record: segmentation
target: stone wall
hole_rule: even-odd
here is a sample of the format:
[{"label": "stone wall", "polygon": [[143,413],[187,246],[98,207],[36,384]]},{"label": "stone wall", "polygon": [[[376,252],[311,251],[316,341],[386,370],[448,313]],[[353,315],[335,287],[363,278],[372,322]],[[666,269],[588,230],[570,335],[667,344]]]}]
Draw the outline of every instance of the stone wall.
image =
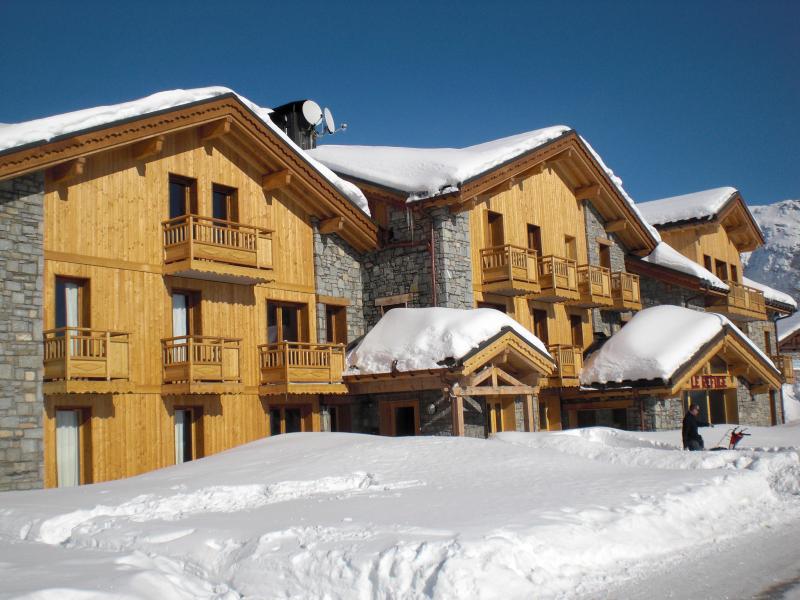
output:
[{"label": "stone wall", "polygon": [[430,211],[433,224],[437,297],[436,306],[463,309],[473,308],[473,291],[469,221],[469,212],[453,215],[446,206]]},{"label": "stone wall", "polygon": [[[317,294],[347,298],[351,301],[347,308],[347,338],[349,342],[365,334],[363,303],[363,278],[362,257],[349,246],[342,238],[335,234],[320,235],[318,228],[318,222],[313,220],[314,261]],[[326,341],[327,327],[325,309],[325,304],[317,304],[317,332],[319,342]]]},{"label": "stone wall", "polygon": [[[753,394],[750,389],[748,382],[741,378],[737,378],[737,400],[739,420],[739,424],[743,425],[758,426],[770,426],[772,423],[770,404],[770,393]],[[782,423],[782,405],[780,391],[775,391],[776,418],[778,423]]]},{"label": "stone wall", "polygon": [[640,291],[642,299],[643,308],[647,308],[660,305],[674,305],[684,307],[703,312],[706,312],[704,295],[699,292],[686,289],[682,287],[669,284],[663,282],[646,276],[640,276]]},{"label": "stone wall", "polygon": [[40,173],[0,182],[0,490],[17,490],[43,487],[43,399],[42,395],[43,359],[42,322],[44,261],[43,256],[43,177]]},{"label": "stone wall", "polygon": [[[641,398],[643,426],[645,431],[660,431],[680,429],[684,415],[684,409],[680,396],[665,398],[648,396]],[[642,427],[639,414],[633,409],[629,414],[629,428],[637,430]]]}]

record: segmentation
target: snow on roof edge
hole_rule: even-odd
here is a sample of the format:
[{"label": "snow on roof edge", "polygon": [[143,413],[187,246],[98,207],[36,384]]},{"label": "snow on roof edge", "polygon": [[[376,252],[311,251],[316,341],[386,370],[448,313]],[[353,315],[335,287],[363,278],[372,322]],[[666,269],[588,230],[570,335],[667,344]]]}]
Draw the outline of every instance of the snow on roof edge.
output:
[{"label": "snow on roof edge", "polygon": [[763,292],[766,301],[770,301],[789,306],[797,310],[798,306],[793,297],[786,293],[744,276],[743,275],[742,280],[743,285],[755,288]]}]

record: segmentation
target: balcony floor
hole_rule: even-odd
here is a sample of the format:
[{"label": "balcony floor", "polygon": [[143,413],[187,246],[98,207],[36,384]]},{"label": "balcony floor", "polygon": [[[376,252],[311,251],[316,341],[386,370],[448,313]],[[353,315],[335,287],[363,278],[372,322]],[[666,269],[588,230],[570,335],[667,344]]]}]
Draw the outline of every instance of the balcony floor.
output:
[{"label": "balcony floor", "polygon": [[267,283],[273,280],[271,271],[249,267],[239,266],[221,262],[195,259],[186,259],[164,264],[164,274],[213,281],[246,285],[251,285]]},{"label": "balcony floor", "polygon": [[124,380],[59,380],[57,381],[45,381],[43,384],[43,395],[71,394],[112,394],[131,393],[135,390],[131,382]]},{"label": "balcony floor", "polygon": [[165,395],[213,394],[217,395],[226,394],[241,394],[245,392],[245,387],[242,383],[228,382],[183,382],[181,383],[166,383],[161,386],[161,393]]},{"label": "balcony floor", "polygon": [[506,296],[521,296],[525,295],[536,294],[540,292],[540,287],[538,283],[534,283],[516,280],[501,280],[482,284],[482,291],[485,293],[491,293]]},{"label": "balcony floor", "polygon": [[347,394],[349,390],[345,384],[341,383],[332,383],[316,382],[314,383],[286,383],[263,385],[259,385],[259,395],[300,394]]}]

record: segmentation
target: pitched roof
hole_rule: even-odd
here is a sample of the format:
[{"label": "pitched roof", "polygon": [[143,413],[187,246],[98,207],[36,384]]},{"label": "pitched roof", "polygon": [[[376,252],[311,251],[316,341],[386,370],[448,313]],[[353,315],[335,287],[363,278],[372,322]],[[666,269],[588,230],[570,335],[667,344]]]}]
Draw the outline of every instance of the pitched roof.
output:
[{"label": "pitched roof", "polygon": [[641,260],[664,268],[673,270],[690,276],[695,278],[707,286],[719,291],[727,292],[731,288],[718,277],[700,265],[680,253],[665,242],[661,241],[656,247],[651,254]]},{"label": "pitched roof", "polygon": [[734,187],[721,187],[703,191],[638,203],[637,205],[646,220],[654,226],[665,225],[671,223],[701,219],[712,219],[738,192]]},{"label": "pitched roof", "polygon": [[777,320],[776,327],[777,325],[778,342],[782,341],[788,338],[800,330],[800,311],[787,318]]}]

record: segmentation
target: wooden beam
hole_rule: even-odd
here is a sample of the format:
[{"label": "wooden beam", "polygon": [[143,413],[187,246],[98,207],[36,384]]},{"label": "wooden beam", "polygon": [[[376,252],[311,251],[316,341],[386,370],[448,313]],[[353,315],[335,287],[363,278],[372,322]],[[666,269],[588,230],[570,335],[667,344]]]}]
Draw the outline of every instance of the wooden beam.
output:
[{"label": "wooden beam", "polygon": [[344,218],[340,216],[330,218],[326,219],[320,222],[319,227],[319,232],[322,234],[326,234],[335,233],[341,231],[344,227]]},{"label": "wooden beam", "polygon": [[270,191],[282,188],[287,186],[291,183],[292,175],[291,171],[288,169],[282,169],[282,170],[267,174],[262,176],[262,187],[264,191]]},{"label": "wooden beam", "polygon": [[459,396],[454,396],[451,398],[452,404],[453,430],[453,435],[458,436],[463,436],[465,428],[464,425],[463,402],[463,398]]},{"label": "wooden beam", "polygon": [[78,177],[84,173],[86,161],[86,157],[79,157],[77,158],[53,167],[50,172],[51,183],[63,183]]},{"label": "wooden beam", "polygon": [[591,184],[574,189],[574,193],[577,200],[586,200],[595,199],[599,196],[600,190],[600,185],[596,183]]},{"label": "wooden beam", "polygon": [[530,386],[469,386],[461,388],[454,388],[452,393],[458,396],[474,396],[497,395],[523,395],[535,393],[536,389]]},{"label": "wooden beam", "polygon": [[565,160],[571,159],[573,155],[572,149],[569,148],[554,157],[547,160],[548,166],[552,165],[556,163],[561,162]]},{"label": "wooden beam", "polygon": [[626,230],[628,222],[624,219],[618,219],[620,220],[611,221],[606,224],[604,228],[606,232],[611,233]]},{"label": "wooden beam", "polygon": [[525,384],[512,376],[508,373],[502,369],[495,367],[497,374],[498,378],[508,384],[515,386],[524,386]]},{"label": "wooden beam", "polygon": [[161,154],[165,137],[164,135],[143,140],[134,144],[133,144],[131,149],[133,160],[140,160]]},{"label": "wooden beam", "polygon": [[231,117],[226,117],[201,126],[199,129],[199,134],[201,142],[206,142],[223,136],[229,133],[231,129],[232,121]]}]

